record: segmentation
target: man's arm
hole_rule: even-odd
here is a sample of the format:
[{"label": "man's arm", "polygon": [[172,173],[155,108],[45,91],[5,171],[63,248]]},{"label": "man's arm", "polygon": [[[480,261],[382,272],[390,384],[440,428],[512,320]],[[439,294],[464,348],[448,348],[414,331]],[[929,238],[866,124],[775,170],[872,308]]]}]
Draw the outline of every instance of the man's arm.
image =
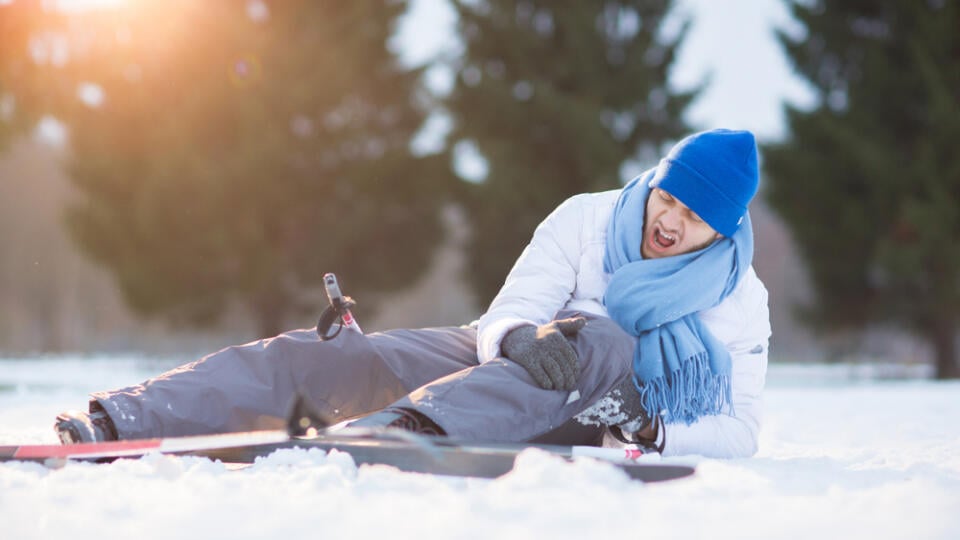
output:
[{"label": "man's arm", "polygon": [[583,196],[575,196],[564,202],[537,227],[531,240],[508,275],[503,286],[486,313],[480,318],[478,332],[478,353],[481,363],[501,355],[500,344],[505,334],[510,330],[526,324],[540,325],[549,321],[569,300],[575,288],[581,253],[580,242],[583,214]]},{"label": "man's arm", "polygon": [[745,293],[746,304],[741,309],[741,320],[745,330],[727,346],[732,358],[732,393],[734,416],[723,414],[703,417],[691,425],[679,424],[661,424],[660,429],[665,430],[663,456],[697,454],[708,457],[735,458],[749,457],[755,454],[758,448],[758,439],[762,417],[762,391],[764,386],[768,359],[768,346],[771,333],[767,300],[767,291],[751,270],[750,277],[753,282]]}]

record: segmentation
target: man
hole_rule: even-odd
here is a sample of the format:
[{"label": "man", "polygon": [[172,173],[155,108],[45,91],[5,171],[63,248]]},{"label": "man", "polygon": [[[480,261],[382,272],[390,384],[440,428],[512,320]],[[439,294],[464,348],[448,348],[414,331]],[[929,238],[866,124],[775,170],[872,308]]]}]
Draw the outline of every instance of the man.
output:
[{"label": "man", "polygon": [[93,395],[89,413],[63,413],[55,426],[63,442],[186,435],[279,427],[297,394],[332,421],[351,420],[354,426],[398,428],[471,440],[564,442],[571,444],[637,444],[665,455],[693,453],[719,457],[746,457],[756,452],[770,328],[766,291],[751,267],[753,240],[747,206],[758,188],[756,142],[748,131],[713,130],[690,136],[678,143],[658,165],[620,190],[571,197],[542,222],[488,310],[474,326],[389,331],[365,336],[348,330],[331,341],[320,341],[312,330],[291,331],[274,338],[224,350],[140,384]]}]

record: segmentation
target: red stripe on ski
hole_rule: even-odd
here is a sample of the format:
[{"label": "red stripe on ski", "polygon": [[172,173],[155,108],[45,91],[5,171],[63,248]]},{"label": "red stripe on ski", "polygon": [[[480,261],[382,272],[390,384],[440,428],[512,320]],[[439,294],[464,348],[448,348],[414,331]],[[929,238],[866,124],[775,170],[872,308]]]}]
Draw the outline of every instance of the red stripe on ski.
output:
[{"label": "red stripe on ski", "polygon": [[143,454],[151,450],[158,449],[161,445],[161,439],[145,439],[143,440],[115,441],[98,443],[90,443],[66,445],[28,445],[16,447],[0,447],[0,455],[10,455],[15,459],[34,459],[63,458],[104,455],[109,456],[115,456]]},{"label": "red stripe on ski", "polygon": [[286,442],[289,438],[285,431],[256,431],[246,432],[164,438],[144,439],[62,445],[36,445],[0,446],[0,459],[30,459],[34,460],[51,459],[94,459],[104,457],[116,458],[141,456],[152,451],[167,453],[187,452],[217,448],[229,448],[233,447]]}]

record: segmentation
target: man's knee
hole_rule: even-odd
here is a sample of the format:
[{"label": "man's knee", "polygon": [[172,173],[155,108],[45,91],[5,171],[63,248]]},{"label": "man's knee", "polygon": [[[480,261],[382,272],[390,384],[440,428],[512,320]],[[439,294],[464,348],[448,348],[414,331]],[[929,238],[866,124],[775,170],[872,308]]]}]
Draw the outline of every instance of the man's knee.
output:
[{"label": "man's knee", "polygon": [[594,316],[589,318],[587,324],[575,337],[573,343],[583,368],[596,367],[606,370],[614,370],[625,371],[631,368],[636,339],[628,334],[614,321],[605,317]]},{"label": "man's knee", "polygon": [[612,388],[632,371],[632,364],[636,340],[609,318],[597,316],[590,316],[586,326],[570,341],[576,350],[581,367],[578,388],[585,399],[598,398]]}]

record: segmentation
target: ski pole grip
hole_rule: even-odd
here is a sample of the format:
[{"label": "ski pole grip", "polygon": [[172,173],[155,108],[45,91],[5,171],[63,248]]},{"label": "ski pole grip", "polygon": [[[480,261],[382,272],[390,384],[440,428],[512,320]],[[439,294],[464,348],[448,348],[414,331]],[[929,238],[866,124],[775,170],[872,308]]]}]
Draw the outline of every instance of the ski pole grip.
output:
[{"label": "ski pole grip", "polygon": [[350,328],[358,332],[363,333],[349,309],[356,305],[353,299],[342,294],[336,276],[332,273],[326,273],[322,278],[330,306],[323,312],[317,327],[317,331],[322,340],[333,339],[340,331],[329,335],[329,330],[338,317],[342,322],[342,326]]},{"label": "ski pole grip", "polygon": [[332,306],[336,309],[343,303],[343,296],[339,287],[336,277],[333,273],[326,273],[323,277],[323,281],[327,297],[330,304]]}]

